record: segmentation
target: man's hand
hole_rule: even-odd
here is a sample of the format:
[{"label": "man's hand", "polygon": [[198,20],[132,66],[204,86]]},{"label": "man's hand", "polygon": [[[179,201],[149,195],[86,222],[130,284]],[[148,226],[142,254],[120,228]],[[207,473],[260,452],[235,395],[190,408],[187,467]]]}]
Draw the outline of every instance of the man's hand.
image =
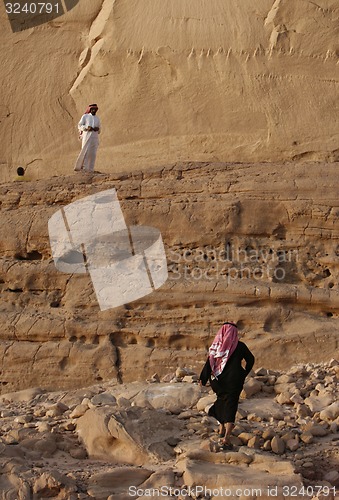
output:
[{"label": "man's hand", "polygon": [[93,130],[92,127],[89,126],[87,129],[87,131],[92,131]]},{"label": "man's hand", "polygon": [[94,127],[93,130],[95,131],[99,131],[99,127]]}]

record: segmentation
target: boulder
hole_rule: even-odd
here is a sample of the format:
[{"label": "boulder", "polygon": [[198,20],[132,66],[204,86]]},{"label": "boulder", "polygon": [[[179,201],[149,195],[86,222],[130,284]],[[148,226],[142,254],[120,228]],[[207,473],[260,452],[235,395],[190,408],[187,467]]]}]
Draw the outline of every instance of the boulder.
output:
[{"label": "boulder", "polygon": [[151,470],[142,468],[124,467],[120,467],[106,472],[94,473],[89,480],[88,492],[90,496],[95,498],[97,500],[106,500],[111,494],[114,499],[119,495],[125,495],[125,498],[131,497],[136,497],[137,487],[141,485],[146,480],[151,476],[152,472]]},{"label": "boulder", "polygon": [[333,485],[338,486],[339,486],[339,474],[338,470],[331,470],[324,475],[324,480],[327,481]]},{"label": "boulder", "polygon": [[317,424],[313,422],[308,423],[310,424],[306,424],[305,428],[304,426],[304,431],[308,432],[312,434],[312,436],[318,437],[322,437],[327,435],[329,433],[329,429],[326,429],[323,425]]},{"label": "boulder", "polygon": [[214,403],[216,399],[216,395],[215,394],[211,395],[205,396],[199,399],[196,405],[197,410],[200,411],[204,411]]},{"label": "boulder", "polygon": [[321,410],[320,415],[320,419],[328,422],[333,421],[337,418],[339,417],[339,402],[335,400],[335,402],[326,407]]},{"label": "boulder", "polygon": [[314,440],[313,435],[311,432],[307,431],[308,432],[303,432],[300,436],[301,441],[306,444],[311,444],[313,441]]},{"label": "boulder", "polygon": [[259,381],[254,378],[250,378],[244,383],[243,390],[241,396],[245,398],[249,398],[255,395],[261,391],[263,384]]},{"label": "boulder", "polygon": [[276,436],[271,440],[271,448],[274,453],[280,455],[284,453],[285,449],[285,444],[284,440]]},{"label": "boulder", "polygon": [[0,395],[0,402],[4,401],[17,402],[27,402],[31,401],[37,396],[44,393],[44,391],[40,388],[28,388],[30,389],[25,389],[20,391],[8,393]]},{"label": "boulder", "polygon": [[299,446],[300,446],[299,441],[298,439],[288,439],[286,443],[286,448],[291,451],[295,451],[298,450]]},{"label": "boulder", "polygon": [[293,469],[288,462],[280,462],[275,463],[265,457],[257,461],[257,454],[251,461],[245,470],[243,465],[228,462],[227,457],[228,453],[216,453],[215,456],[221,455],[220,459],[225,463],[211,463],[201,459],[189,457],[184,457],[177,462],[178,470],[182,472],[185,485],[193,487],[193,486],[200,485],[209,489],[216,490],[223,488],[225,497],[236,497],[236,492],[243,491],[245,499],[245,494],[250,484],[252,492],[256,489],[258,490],[258,499],[269,491],[269,486],[273,484],[277,486],[280,490],[282,486],[290,486],[294,485],[301,488],[302,484],[300,476],[294,473]]},{"label": "boulder", "polygon": [[67,476],[64,475],[55,470],[49,472],[44,472],[34,481],[33,488],[33,492],[37,498],[44,498],[55,497],[60,494],[61,490],[63,490],[69,494],[77,491],[76,482]]},{"label": "boulder", "polygon": [[91,403],[96,406],[105,405],[113,405],[117,403],[117,402],[116,398],[112,394],[108,392],[103,392],[105,393],[98,394],[92,397],[91,399]]},{"label": "boulder", "polygon": [[326,391],[322,392],[320,392],[316,395],[305,398],[304,403],[309,407],[312,412],[319,412],[329,406],[333,403],[334,396],[330,393]]},{"label": "boulder", "polygon": [[81,405],[77,405],[71,413],[70,416],[70,418],[78,418],[84,415],[89,408],[88,404],[79,404]]},{"label": "boulder", "polygon": [[160,460],[168,460],[174,456],[174,452],[172,448],[166,441],[174,436],[178,436],[183,428],[185,423],[175,417],[164,413],[137,407],[133,407],[122,410],[115,409],[114,413],[110,407],[99,407],[94,409],[89,409],[77,422],[77,431],[83,442],[90,458],[98,458],[127,464],[141,465],[145,462],[156,462]]}]

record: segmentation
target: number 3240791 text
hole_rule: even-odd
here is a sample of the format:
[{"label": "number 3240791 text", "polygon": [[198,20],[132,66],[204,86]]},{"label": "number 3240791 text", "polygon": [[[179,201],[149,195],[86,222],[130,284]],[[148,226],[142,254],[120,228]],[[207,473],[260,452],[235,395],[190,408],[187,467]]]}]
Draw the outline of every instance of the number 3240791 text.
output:
[{"label": "number 3240791 text", "polygon": [[58,14],[60,8],[58,3],[52,3],[32,2],[21,5],[18,3],[11,3],[9,2],[5,4],[7,14],[49,14],[54,13]]}]

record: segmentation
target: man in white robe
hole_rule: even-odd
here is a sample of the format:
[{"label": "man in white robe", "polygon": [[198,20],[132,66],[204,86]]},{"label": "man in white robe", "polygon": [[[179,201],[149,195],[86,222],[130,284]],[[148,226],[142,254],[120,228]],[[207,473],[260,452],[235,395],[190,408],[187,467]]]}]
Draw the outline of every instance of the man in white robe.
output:
[{"label": "man in white robe", "polygon": [[79,171],[93,172],[99,140],[98,135],[101,130],[101,126],[100,121],[96,114],[98,107],[96,104],[90,104],[85,113],[81,118],[78,125],[79,132],[82,140],[82,148],[75,165],[74,170]]}]

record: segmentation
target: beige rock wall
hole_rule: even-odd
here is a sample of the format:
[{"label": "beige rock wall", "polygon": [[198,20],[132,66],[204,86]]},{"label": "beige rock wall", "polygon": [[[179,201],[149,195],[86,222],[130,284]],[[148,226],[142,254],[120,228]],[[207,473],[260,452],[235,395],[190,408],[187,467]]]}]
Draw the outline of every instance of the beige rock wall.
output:
[{"label": "beige rock wall", "polygon": [[[254,351],[257,367],[285,368],[297,363],[326,361],[332,358],[338,349],[339,276],[338,261],[339,244],[337,184],[337,164],[316,163],[298,166],[293,164],[178,164],[146,173],[138,172],[121,176],[81,174],[36,182],[2,184],[0,191],[1,213],[0,273],[1,300],[0,361],[2,392],[37,386],[51,389],[77,387],[111,379],[123,381],[143,380],[156,372],[161,376],[181,365],[200,371],[207,349],[221,323],[226,320],[237,321],[244,339]],[[116,187],[127,225],[151,225],[161,231],[166,250],[169,278],[159,290],[139,300],[114,309],[100,311],[89,276],[65,274],[57,271],[51,258],[47,224],[52,214],[70,202],[112,187]]]},{"label": "beige rock wall", "polygon": [[96,169],[105,172],[130,171],[176,161],[240,161],[321,160],[334,161],[338,159],[338,27],[339,13],[337,0],[306,1],[302,0],[241,0],[166,1],[154,0],[81,0],[74,9],[46,24],[20,32],[12,33],[3,5],[0,5],[0,19],[3,36],[0,51],[3,81],[0,92],[2,105],[0,115],[2,134],[0,159],[2,180],[11,180],[17,165],[24,165],[32,178],[50,177],[52,172],[71,173],[80,145],[77,139],[76,125],[87,104],[97,100],[103,128]]}]

